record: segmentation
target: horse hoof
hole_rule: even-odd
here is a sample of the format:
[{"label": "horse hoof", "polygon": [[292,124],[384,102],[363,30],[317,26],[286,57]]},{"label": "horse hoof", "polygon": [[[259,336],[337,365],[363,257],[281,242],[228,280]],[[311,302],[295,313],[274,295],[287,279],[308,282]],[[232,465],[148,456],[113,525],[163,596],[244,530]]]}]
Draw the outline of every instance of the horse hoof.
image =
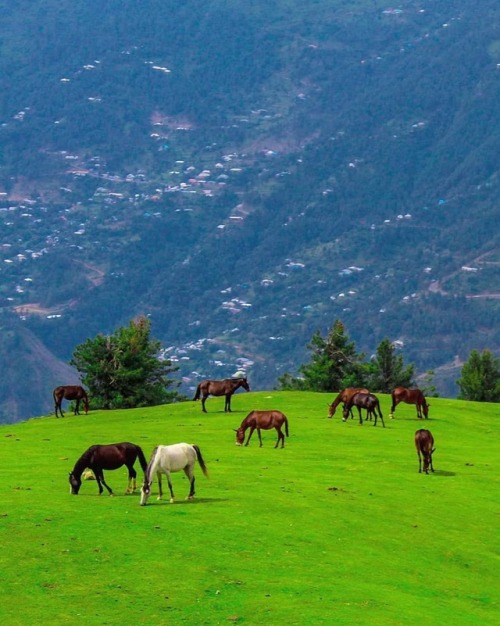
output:
[{"label": "horse hoof", "polygon": [[175,501],[174,497],[173,499],[172,497],[170,500],[170,503],[174,503]]}]

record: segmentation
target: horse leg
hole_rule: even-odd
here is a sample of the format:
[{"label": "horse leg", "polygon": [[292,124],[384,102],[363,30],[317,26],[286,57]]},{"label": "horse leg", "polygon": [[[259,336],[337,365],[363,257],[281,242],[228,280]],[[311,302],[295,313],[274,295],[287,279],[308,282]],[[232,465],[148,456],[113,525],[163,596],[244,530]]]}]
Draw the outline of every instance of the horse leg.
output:
[{"label": "horse leg", "polygon": [[257,431],[259,439],[260,445],[261,448],[263,446],[261,434],[261,429],[258,428]]},{"label": "horse leg", "polygon": [[203,395],[201,399],[202,406],[202,410],[205,414],[207,412],[206,409],[205,404],[206,398],[207,400],[208,395]]},{"label": "horse leg", "polygon": [[185,468],[184,467],[184,472],[190,483],[190,490],[189,494],[186,499],[189,500],[193,499],[193,498],[195,494],[195,478],[193,468],[193,466],[189,466]]},{"label": "horse leg", "polygon": [[383,418],[382,411],[381,413],[380,406],[378,410],[379,412],[379,416],[383,426],[385,429],[385,424]]},{"label": "horse leg", "polygon": [[225,412],[231,412],[231,394],[226,394],[225,399]]},{"label": "horse leg", "polygon": [[362,414],[361,409],[360,407],[356,407],[358,408],[359,416],[359,423],[361,426],[363,422],[362,419]]},{"label": "horse leg", "polygon": [[78,415],[80,414],[79,411],[80,399],[76,399],[76,402],[74,411],[74,415]]},{"label": "horse leg", "polygon": [[423,472],[422,471],[422,467],[420,451],[418,449],[417,452],[419,463],[419,473]]},{"label": "horse leg", "polygon": [[113,491],[112,490],[105,481],[104,478],[104,474],[102,473],[101,477],[102,483],[106,488],[111,496],[113,495]]},{"label": "horse leg", "polygon": [[132,494],[136,489],[136,478],[137,474],[133,466],[128,466],[129,475],[128,480],[128,485],[125,494]]},{"label": "horse leg", "polygon": [[102,486],[106,487],[109,493],[109,495],[113,495],[113,491],[105,481],[103,471],[101,470],[95,470],[94,468],[90,468],[93,470],[97,480],[99,488],[99,494],[101,495],[103,491],[103,490]]},{"label": "horse leg", "polygon": [[245,446],[248,446],[250,439],[255,429],[255,427],[251,427],[250,430],[247,440],[245,444]]},{"label": "horse leg", "polygon": [[170,501],[172,504],[175,500],[175,498],[173,490],[173,486],[171,480],[171,476],[170,472],[166,472],[167,480],[171,496]]},{"label": "horse leg", "polygon": [[159,494],[157,498],[157,500],[161,500],[161,499],[163,495],[162,485],[162,481],[161,472],[157,472],[157,478],[158,482]]},{"label": "horse leg", "polygon": [[278,434],[278,439],[275,446],[275,450],[278,446],[281,439],[282,444],[281,447],[282,449],[284,446],[284,435],[281,430],[281,427],[277,427],[276,429]]},{"label": "horse leg", "polygon": [[394,418],[394,414],[396,407],[398,403],[396,399],[394,397],[393,399],[391,409],[389,417],[392,419]]}]

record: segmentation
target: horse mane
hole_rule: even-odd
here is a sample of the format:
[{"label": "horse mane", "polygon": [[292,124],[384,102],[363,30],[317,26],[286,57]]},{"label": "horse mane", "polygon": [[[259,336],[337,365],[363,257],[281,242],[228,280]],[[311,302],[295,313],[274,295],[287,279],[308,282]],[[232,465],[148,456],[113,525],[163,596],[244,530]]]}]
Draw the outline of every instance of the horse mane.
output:
[{"label": "horse mane", "polygon": [[151,481],[150,477],[152,468],[156,459],[156,457],[159,446],[156,446],[153,451],[145,472],[147,483],[151,482]]},{"label": "horse mane", "polygon": [[89,462],[93,446],[85,451],[76,462],[73,469],[72,474],[80,476],[87,467]]}]

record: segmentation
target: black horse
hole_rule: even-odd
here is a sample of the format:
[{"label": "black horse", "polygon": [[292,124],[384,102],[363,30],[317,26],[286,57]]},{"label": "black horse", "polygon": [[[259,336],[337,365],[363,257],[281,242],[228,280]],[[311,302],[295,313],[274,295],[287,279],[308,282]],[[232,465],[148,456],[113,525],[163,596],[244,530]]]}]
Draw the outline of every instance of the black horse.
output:
[{"label": "black horse", "polygon": [[75,415],[79,415],[80,402],[83,401],[84,410],[87,415],[89,408],[89,402],[87,393],[83,387],[74,385],[75,386],[58,386],[53,391],[53,395],[55,406],[55,414],[58,418],[58,411],[61,417],[65,417],[62,410],[62,403],[63,399],[76,401],[74,412]]},{"label": "black horse", "polygon": [[133,466],[137,458],[145,475],[147,467],[147,461],[141,448],[137,445],[132,443],[125,442],[116,444],[104,445],[94,445],[88,448],[77,461],[72,471],[69,476],[69,480],[71,488],[70,492],[73,496],[78,494],[82,483],[81,476],[84,470],[88,467],[94,474],[98,484],[99,494],[102,494],[104,484],[110,495],[114,495],[111,489],[105,482],[104,477],[103,470],[115,470],[125,465],[128,469],[129,474],[128,483],[126,494],[133,493],[136,488],[136,478],[137,474]]},{"label": "black horse", "polygon": [[378,398],[374,395],[370,393],[357,393],[351,397],[345,405],[343,413],[343,421],[346,421],[349,415],[350,410],[355,405],[358,409],[360,426],[362,422],[361,408],[367,409],[367,420],[373,416],[375,417],[374,426],[377,424],[377,417],[380,417],[383,426],[385,429],[385,425]]},{"label": "black horse", "polygon": [[249,385],[246,378],[231,378],[233,379],[217,380],[205,380],[198,384],[193,400],[197,400],[201,398],[203,412],[207,412],[205,406],[205,401],[209,395],[218,396],[225,395],[225,403],[224,412],[231,412],[231,396],[239,387],[243,387],[246,391],[250,391]]}]

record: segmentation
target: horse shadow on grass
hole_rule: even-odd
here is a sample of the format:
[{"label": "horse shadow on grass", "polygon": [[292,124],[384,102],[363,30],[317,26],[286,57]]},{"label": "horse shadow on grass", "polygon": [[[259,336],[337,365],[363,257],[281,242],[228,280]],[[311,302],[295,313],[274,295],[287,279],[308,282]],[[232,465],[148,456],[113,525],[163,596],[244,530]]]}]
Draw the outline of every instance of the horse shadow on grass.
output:
[{"label": "horse shadow on grass", "polygon": [[453,476],[456,476],[456,472],[452,472],[444,470],[435,470],[433,475],[447,477]]}]

